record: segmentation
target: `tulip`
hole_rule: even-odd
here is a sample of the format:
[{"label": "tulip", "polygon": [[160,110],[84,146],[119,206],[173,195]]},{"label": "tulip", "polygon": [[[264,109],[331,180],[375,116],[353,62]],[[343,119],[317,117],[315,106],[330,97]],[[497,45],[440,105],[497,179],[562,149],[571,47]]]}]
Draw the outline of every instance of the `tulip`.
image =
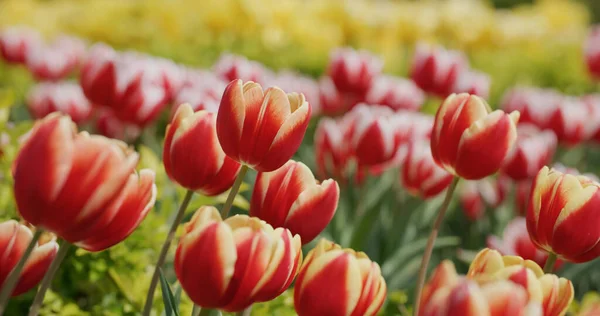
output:
[{"label": "tulip", "polygon": [[397,137],[396,122],[393,117],[393,111],[387,107],[377,106],[368,106],[363,104],[358,106],[354,109],[355,128],[352,135],[351,144],[352,151],[356,158],[357,162],[360,167],[367,167],[382,164],[391,160],[395,157],[401,144],[401,139]]},{"label": "tulip", "polygon": [[179,107],[171,123],[167,127],[163,152],[163,159],[166,172],[170,179],[186,189],[199,192],[205,195],[212,196],[223,193],[231,187],[240,169],[241,165],[225,155],[217,139],[216,126],[216,114],[205,111],[194,112],[187,103]]},{"label": "tulip", "polygon": [[507,112],[520,111],[519,123],[529,123],[534,125],[543,130],[549,128],[550,122],[555,112],[562,97],[558,92],[550,89],[528,88],[514,88],[507,92],[502,99],[501,104],[501,108]]},{"label": "tulip", "polygon": [[283,71],[274,75],[268,79],[266,87],[278,87],[286,91],[295,91],[304,95],[311,108],[311,114],[314,116],[320,113],[320,98],[319,83],[310,77],[301,75],[297,73],[289,71]]},{"label": "tulip", "polygon": [[520,124],[517,133],[517,141],[511,152],[507,156],[502,167],[502,172],[511,178],[516,181],[529,179],[534,177],[540,169],[551,161],[557,146],[557,139],[555,134],[548,130],[540,131],[535,125],[527,124]]},{"label": "tulip", "polygon": [[540,170],[533,183],[527,211],[527,228],[533,243],[539,248],[549,253],[555,258],[557,254],[562,259],[578,263],[593,260],[600,255],[600,231],[596,228],[600,226],[600,216],[596,213],[600,206],[600,184],[585,176],[577,176],[563,173],[557,170],[545,167]]},{"label": "tulip", "polygon": [[204,308],[217,308],[230,312],[241,311],[255,302],[270,301],[285,291],[293,280],[302,261],[301,242],[299,236],[292,236],[288,229],[280,228],[274,229],[268,224],[256,218],[238,215],[222,220],[217,209],[211,206],[203,206],[195,213],[190,222],[184,225],[184,233],[180,239],[174,261],[175,273],[183,289],[194,303]]},{"label": "tulip", "polygon": [[244,56],[228,54],[223,54],[215,64],[213,68],[214,73],[224,80],[228,82],[239,79],[244,81],[263,82],[265,69],[261,64],[255,61],[250,61]]},{"label": "tulip", "polygon": [[[33,237],[31,230],[26,226],[20,224],[13,220],[0,223],[0,289],[10,273],[24,254],[28,245]],[[12,296],[16,296],[28,291],[37,285],[43,277],[55,256],[58,250],[58,244],[53,240],[49,240],[45,242],[40,242],[34,247],[21,272]]]},{"label": "tulip", "polygon": [[234,80],[227,86],[220,104],[217,120],[217,133],[219,141],[225,153],[233,159],[258,171],[272,171],[280,167],[291,158],[298,148],[304,136],[309,122],[311,111],[310,106],[302,94],[292,93],[287,94],[279,88],[269,88],[263,91],[262,87],[258,84],[253,82],[247,82],[243,84],[241,80]]},{"label": "tulip", "polygon": [[425,100],[425,93],[411,80],[401,78],[381,75],[375,78],[365,97],[365,101],[370,104],[378,104],[388,106],[394,110],[398,110],[402,109],[406,110],[417,111],[421,108]]},{"label": "tulip", "polygon": [[484,215],[486,207],[496,208],[502,204],[506,197],[508,190],[508,183],[506,178],[499,177],[496,179],[490,179],[486,178],[481,180],[473,181],[466,181],[462,182],[459,192],[461,205],[465,214],[469,220],[474,221],[478,220]]},{"label": "tulip", "polygon": [[418,142],[414,141],[408,147],[407,154],[402,164],[401,180],[404,187],[413,195],[419,196],[426,199],[436,196],[448,187],[452,181],[453,176],[444,169],[438,166],[433,159],[428,141],[422,141]]},{"label": "tulip", "polygon": [[250,216],[258,217],[274,227],[281,227],[289,229],[292,234],[300,236],[303,244],[310,242],[322,232],[333,217],[339,200],[339,187],[336,181],[328,179],[318,184],[309,168],[302,163],[290,160],[283,167],[271,172],[258,172],[251,201]]},{"label": "tulip", "polygon": [[294,305],[298,316],[315,315],[363,315],[368,316],[377,314],[385,299],[387,289],[385,281],[381,275],[381,271],[379,265],[368,258],[366,254],[349,249],[343,249],[338,245],[323,239],[308,254],[299,272],[294,289]]},{"label": "tulip", "polygon": [[79,124],[88,120],[92,113],[92,106],[84,95],[79,85],[74,83],[68,82],[56,83],[48,82],[35,85],[29,92],[27,96],[27,105],[29,110],[33,117],[38,118],[42,118],[51,113],[58,112],[69,115],[73,121]]},{"label": "tulip", "polygon": [[489,93],[491,82],[491,78],[485,73],[469,70],[460,72],[453,87],[452,92],[457,93],[467,93],[480,96],[485,99],[489,98]]},{"label": "tulip", "polygon": [[431,47],[420,42],[416,47],[415,54],[411,65],[410,76],[415,83],[424,91],[438,96],[444,98],[453,92],[460,73],[468,70],[468,62],[465,56],[461,52],[446,50],[441,47]]},{"label": "tulip", "polygon": [[480,179],[495,173],[501,166],[503,161],[510,151],[517,138],[516,127],[519,117],[519,112],[514,112],[507,114],[500,110],[491,112],[486,102],[478,96],[466,94],[451,94],[443,103],[437,111],[431,139],[431,149],[435,161],[454,175],[470,180]]},{"label": "tulip", "polygon": [[[524,217],[518,217],[514,219],[505,227],[502,239],[495,236],[489,236],[487,239],[488,248],[489,247],[498,251],[503,255],[517,256],[536,262],[539,266],[544,266],[548,258],[548,254],[536,248],[528,234],[526,220]],[[562,265],[562,261],[557,261],[554,269],[558,269]]]},{"label": "tulip", "polygon": [[120,242],[133,232],[154,204],[156,193],[154,182],[154,172],[145,169],[135,174],[138,155],[127,148],[124,143],[99,136],[91,136],[85,132],[77,134],[74,125],[68,117],[57,114],[51,114],[36,123],[28,135],[13,164],[14,192],[18,211],[25,220],[35,226],[54,233],[69,242],[89,251],[101,251]]},{"label": "tulip", "polygon": [[0,34],[0,54],[6,63],[19,64],[25,64],[27,55],[41,45],[42,41],[38,32],[32,29],[24,27],[14,27],[3,30]]},{"label": "tulip", "polygon": [[516,256],[503,256],[497,251],[489,249],[485,249],[478,253],[471,265],[467,274],[467,277],[481,283],[484,283],[499,279],[509,280],[520,285],[527,290],[530,299],[542,302],[544,316],[560,316],[565,314],[574,296],[574,290],[571,281],[552,274],[545,274],[539,265],[530,260],[523,260],[523,258]]},{"label": "tulip", "polygon": [[85,53],[85,45],[81,40],[71,37],[63,36],[58,38],[52,43],[46,45],[42,45],[28,51],[26,58],[27,67],[37,80],[49,80],[54,81],[63,79],[72,73],[80,64]]},{"label": "tulip", "polygon": [[325,76],[320,79],[318,84],[319,86],[319,109],[322,114],[332,116],[340,115],[345,113],[363,100],[363,97],[348,93],[343,93],[338,90],[331,78]]},{"label": "tulip", "polygon": [[327,73],[333,81],[337,89],[342,92],[360,95],[364,95],[370,87],[375,77],[380,74],[384,63],[377,57],[372,55],[366,51],[357,51],[350,48],[341,48],[336,50],[331,54]]},{"label": "tulip", "polygon": [[548,127],[553,130],[560,142],[568,146],[573,146],[590,139],[597,132],[600,125],[599,111],[585,103],[580,98],[564,96],[558,103],[558,105],[551,118]]},{"label": "tulip", "polygon": [[319,177],[323,179],[329,177],[333,177],[340,180],[345,179],[347,165],[350,159],[349,146],[349,136],[353,121],[349,116],[337,120],[326,118],[320,119],[315,132],[315,138],[314,143],[317,169]]},{"label": "tulip", "polygon": [[600,77],[600,26],[594,26],[590,31],[590,32],[585,43],[584,50],[585,57],[588,70],[592,76],[596,77]]}]

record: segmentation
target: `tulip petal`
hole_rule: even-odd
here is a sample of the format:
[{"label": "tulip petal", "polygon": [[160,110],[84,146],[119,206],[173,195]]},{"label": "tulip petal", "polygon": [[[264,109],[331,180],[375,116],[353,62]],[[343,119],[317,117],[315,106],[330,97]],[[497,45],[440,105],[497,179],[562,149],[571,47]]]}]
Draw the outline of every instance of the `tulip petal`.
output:
[{"label": "tulip petal", "polygon": [[58,251],[58,245],[54,240],[34,249],[25,264],[18,282],[12,294],[14,297],[28,291],[33,288],[42,280],[55,257]]}]

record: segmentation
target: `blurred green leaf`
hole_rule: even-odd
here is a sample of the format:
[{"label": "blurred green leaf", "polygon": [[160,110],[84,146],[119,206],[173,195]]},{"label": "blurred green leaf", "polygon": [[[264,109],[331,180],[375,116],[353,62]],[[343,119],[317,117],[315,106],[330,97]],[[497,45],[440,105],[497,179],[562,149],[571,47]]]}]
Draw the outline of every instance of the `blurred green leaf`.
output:
[{"label": "blurred green leaf", "polygon": [[163,273],[162,268],[159,268],[160,281],[162,294],[163,298],[163,302],[165,307],[165,311],[167,316],[179,316],[179,311],[178,307],[180,303],[176,301],[171,289]]}]

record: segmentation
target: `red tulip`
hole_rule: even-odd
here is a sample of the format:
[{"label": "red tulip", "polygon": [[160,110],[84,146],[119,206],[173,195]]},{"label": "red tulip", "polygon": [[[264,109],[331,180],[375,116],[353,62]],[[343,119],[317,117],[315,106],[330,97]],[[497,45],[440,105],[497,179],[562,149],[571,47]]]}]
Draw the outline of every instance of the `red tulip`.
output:
[{"label": "red tulip", "polygon": [[503,98],[501,104],[501,108],[507,112],[520,111],[519,123],[530,123],[538,127],[543,130],[549,128],[550,122],[555,112],[562,97],[558,92],[549,89],[529,88],[514,88],[506,93]]},{"label": "red tulip", "polygon": [[594,26],[591,30],[585,43],[584,52],[588,70],[594,77],[600,77],[600,26]]},{"label": "red tulip", "polygon": [[495,208],[502,204],[505,198],[508,190],[507,178],[498,177],[500,178],[493,180],[489,178],[476,181],[466,181],[461,183],[459,192],[461,205],[468,219],[475,221],[479,219],[484,215],[486,206],[490,206],[491,208]]},{"label": "red tulip", "polygon": [[25,64],[26,58],[30,51],[36,50],[42,43],[41,37],[38,32],[32,29],[24,27],[13,27],[3,30],[0,34],[0,54],[6,63],[19,64]]},{"label": "red tulip", "polygon": [[547,252],[555,253],[562,259],[574,262],[584,262],[592,260],[600,255],[600,229],[600,217],[597,213],[600,208],[600,184],[587,177],[565,174],[557,170],[544,167],[539,172],[534,181],[527,211],[527,227],[533,243],[539,248]]},{"label": "red tulip", "polygon": [[352,150],[357,160],[358,165],[362,167],[373,166],[385,163],[393,159],[396,155],[401,144],[400,140],[397,136],[396,122],[394,119],[394,114],[392,110],[386,107],[378,106],[368,106],[363,104],[358,106],[354,109],[355,128],[352,137]]},{"label": "red tulip", "polygon": [[243,81],[250,81],[262,83],[263,82],[265,69],[261,64],[255,61],[250,61],[244,56],[228,54],[223,54],[215,64],[213,68],[214,73],[216,74],[224,80],[228,82],[239,79]]},{"label": "red tulip", "polygon": [[307,101],[311,106],[311,110],[313,116],[319,114],[320,110],[320,97],[319,84],[313,79],[309,77],[301,75],[297,73],[289,71],[282,71],[272,76],[267,81],[266,87],[278,87],[285,91],[295,91],[304,95]]},{"label": "red tulip", "polygon": [[309,168],[302,163],[290,160],[283,167],[271,172],[258,172],[251,201],[250,216],[258,217],[275,227],[281,227],[289,229],[291,233],[300,235],[303,244],[310,242],[322,232],[331,220],[336,210],[339,198],[339,187],[336,181],[329,179],[318,184]]},{"label": "red tulip", "polygon": [[518,181],[533,178],[542,167],[550,163],[556,149],[557,143],[556,135],[552,132],[547,130],[543,131],[539,130],[535,125],[527,124],[520,124],[517,130],[517,140],[515,145],[506,158],[502,167],[502,172],[514,180]]},{"label": "red tulip", "polygon": [[364,95],[370,87],[374,78],[380,74],[384,63],[377,57],[366,51],[359,51],[349,48],[339,48],[331,54],[327,73],[332,79],[337,89],[342,92],[355,94]]},{"label": "red tulip", "polygon": [[560,142],[569,146],[573,146],[590,139],[596,132],[600,126],[600,121],[598,118],[598,113],[594,112],[596,110],[585,103],[579,98],[566,96],[561,98],[555,111],[552,116],[548,127],[553,130]]},{"label": "red tulip", "polygon": [[141,129],[135,125],[124,122],[117,117],[111,109],[107,108],[101,108],[96,111],[98,115],[95,122],[95,126],[96,132],[104,136],[129,142],[133,141],[139,137],[141,133]]},{"label": "red tulip", "polygon": [[231,188],[239,172],[241,165],[224,154],[217,139],[216,126],[216,114],[205,111],[194,112],[187,103],[179,107],[171,123],[167,127],[163,152],[163,160],[166,172],[170,179],[187,189],[200,192],[204,195],[212,196],[220,194]]},{"label": "red tulip", "polygon": [[452,175],[435,163],[431,154],[430,146],[428,141],[417,141],[409,143],[407,154],[403,162],[402,167],[401,178],[403,186],[412,194],[427,199],[436,196],[448,187],[452,181]]},{"label": "red tulip", "polygon": [[395,110],[405,109],[406,110],[419,111],[425,100],[425,94],[412,80],[396,77],[382,75],[375,78],[365,97],[365,101],[370,104],[378,104],[387,106]]},{"label": "red tulip", "polygon": [[494,173],[499,169],[517,139],[516,125],[520,116],[518,111],[507,114],[500,110],[491,112],[486,102],[478,96],[466,94],[451,94],[442,104],[437,112],[431,139],[431,147],[433,156],[436,162],[454,175],[470,180],[481,179]]},{"label": "red tulip", "polygon": [[314,141],[317,170],[320,178],[324,179],[328,177],[332,177],[341,180],[345,179],[346,175],[346,167],[350,159],[349,138],[353,122],[349,116],[337,120],[326,118],[321,119],[318,124],[315,133],[315,139]]},{"label": "red tulip", "polygon": [[335,316],[339,315],[364,316],[376,315],[385,300],[387,288],[378,264],[371,261],[363,252],[356,252],[351,249],[343,249],[338,245],[323,239],[317,245],[307,256],[300,270],[294,289],[294,303],[296,312],[299,316],[314,315],[324,315]]},{"label": "red tulip", "polygon": [[[523,217],[518,217],[514,219],[504,228],[502,240],[495,236],[488,236],[487,241],[488,247],[499,251],[503,255],[515,255],[523,258],[527,260],[531,260],[535,262],[540,266],[544,266],[548,256],[548,254],[536,248],[530,238],[527,230],[526,219]],[[562,265],[562,261],[558,260],[555,265],[555,269],[559,269]]]},{"label": "red tulip", "polygon": [[88,120],[92,113],[92,106],[84,95],[79,85],[71,82],[54,83],[50,82],[36,84],[27,95],[27,105],[30,112],[34,118],[42,118],[50,113],[59,112],[69,115],[73,121],[79,124]]},{"label": "red tulip", "polygon": [[489,98],[489,93],[491,82],[491,78],[487,74],[480,72],[469,70],[460,72],[453,87],[452,92],[457,93],[467,93],[477,95],[485,99]]},{"label": "red tulip", "polygon": [[85,53],[85,45],[81,40],[71,37],[63,36],[58,38],[52,43],[44,45],[40,45],[34,49],[30,49],[27,54],[26,59],[27,67],[37,80],[50,80],[54,81],[63,79],[73,73],[79,66]]},{"label": "red tulip", "polygon": [[234,80],[227,86],[220,104],[217,120],[217,134],[222,147],[228,156],[259,171],[272,171],[280,167],[291,158],[298,148],[305,134],[311,114],[310,106],[302,94],[292,93],[286,94],[283,90],[274,87],[263,90],[259,84],[252,82],[247,82],[243,84],[241,80]]},{"label": "red tulip", "polygon": [[28,222],[53,233],[73,244],[89,251],[98,251],[111,247],[126,238],[140,223],[154,204],[156,193],[154,182],[154,172],[145,169],[135,174],[138,155],[127,148],[124,143],[99,136],[91,136],[85,132],[77,134],[74,125],[68,117],[57,114],[51,114],[36,123],[28,135],[13,164],[14,192],[19,213]]},{"label": "red tulip", "polygon": [[211,206],[203,206],[194,215],[190,222],[184,225],[184,233],[179,242],[174,263],[176,275],[182,287],[194,303],[204,308],[216,308],[231,312],[240,311],[256,302],[271,301],[287,289],[295,277],[302,260],[300,236],[293,236],[287,229],[279,228],[274,229],[269,225],[259,219],[242,215],[238,215],[222,220],[217,209]]},{"label": "red tulip", "polygon": [[457,51],[446,50],[441,47],[432,47],[422,43],[419,43],[416,48],[410,72],[410,76],[417,85],[426,92],[436,95],[440,97],[444,98],[453,92],[460,74],[464,71],[468,70],[468,62],[465,56],[461,53]]},{"label": "red tulip", "polygon": [[[9,274],[23,255],[28,245],[33,237],[31,230],[26,226],[20,224],[13,220],[0,223],[0,289]],[[37,285],[46,273],[58,250],[58,245],[53,239],[44,243],[38,243],[27,260],[14,290],[11,296],[16,296],[28,291]]]}]

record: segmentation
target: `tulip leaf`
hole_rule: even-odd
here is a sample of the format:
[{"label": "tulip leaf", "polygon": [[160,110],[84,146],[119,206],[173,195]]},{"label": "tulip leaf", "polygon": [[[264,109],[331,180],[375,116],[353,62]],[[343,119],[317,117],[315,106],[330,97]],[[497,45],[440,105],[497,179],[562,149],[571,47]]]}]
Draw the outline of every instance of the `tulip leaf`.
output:
[{"label": "tulip leaf", "polygon": [[179,316],[178,304],[176,302],[175,298],[169,285],[163,273],[162,269],[159,268],[160,281],[163,300],[166,316]]}]

